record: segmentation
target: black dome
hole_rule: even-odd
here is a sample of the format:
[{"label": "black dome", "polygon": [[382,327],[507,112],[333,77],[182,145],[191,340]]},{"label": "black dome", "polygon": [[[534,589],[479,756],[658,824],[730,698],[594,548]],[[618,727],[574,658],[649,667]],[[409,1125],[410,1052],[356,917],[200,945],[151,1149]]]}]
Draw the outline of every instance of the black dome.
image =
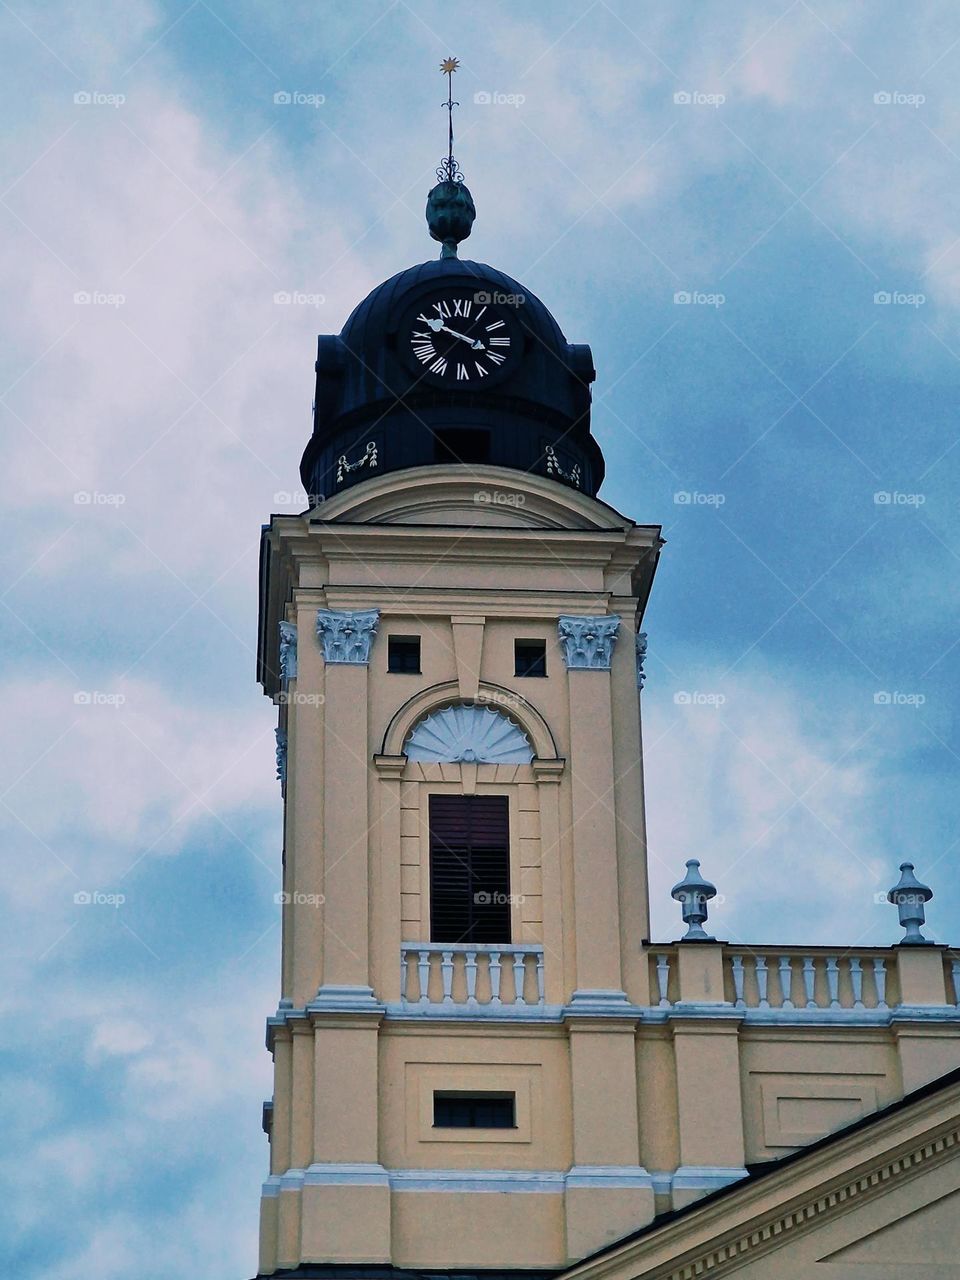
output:
[{"label": "black dome", "polygon": [[[543,474],[594,495],[603,479],[603,458],[590,433],[590,385],[595,375],[589,347],[569,344],[546,306],[511,277],[489,266],[449,257],[408,268],[377,287],[353,310],[340,335],[319,337],[314,432],[301,462],[301,475],[308,494],[325,497],[386,471],[434,463],[493,464]],[[455,383],[451,366],[446,386],[411,358],[407,321],[445,289],[491,306],[490,315],[502,315],[512,338],[509,360],[501,361],[491,345],[471,382]],[[471,365],[469,349],[463,359]]]}]

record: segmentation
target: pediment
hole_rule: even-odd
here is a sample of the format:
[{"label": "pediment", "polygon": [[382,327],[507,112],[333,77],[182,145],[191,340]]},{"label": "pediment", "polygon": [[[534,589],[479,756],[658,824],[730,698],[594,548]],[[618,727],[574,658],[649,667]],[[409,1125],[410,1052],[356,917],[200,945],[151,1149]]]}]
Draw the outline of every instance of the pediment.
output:
[{"label": "pediment", "polygon": [[718,1280],[730,1274],[738,1280],[910,1280],[960,1280],[960,1072],[955,1072],[878,1113],[820,1141],[708,1197],[569,1268],[558,1280],[691,1280],[704,1274]]}]

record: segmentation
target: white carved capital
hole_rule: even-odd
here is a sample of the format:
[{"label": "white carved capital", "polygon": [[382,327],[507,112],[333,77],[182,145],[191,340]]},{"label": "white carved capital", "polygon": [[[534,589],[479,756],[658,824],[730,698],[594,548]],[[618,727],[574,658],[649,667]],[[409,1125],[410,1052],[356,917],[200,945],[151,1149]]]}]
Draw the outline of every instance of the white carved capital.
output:
[{"label": "white carved capital", "polygon": [[561,616],[558,620],[558,634],[567,669],[584,669],[609,670],[621,618],[617,615],[590,616]]},{"label": "white carved capital", "polygon": [[285,680],[296,678],[297,674],[297,624],[281,621],[279,625],[280,638],[279,645],[279,661],[281,678]]},{"label": "white carved capital", "polygon": [[648,645],[647,633],[641,632],[636,634],[635,642],[636,646],[636,655],[637,683],[638,689],[642,689],[645,681],[644,663],[647,652],[647,643]]},{"label": "white carved capital", "polygon": [[379,624],[379,609],[353,611],[336,611],[320,609],[317,614],[317,633],[323,647],[325,662],[331,664],[368,665],[371,647]]}]

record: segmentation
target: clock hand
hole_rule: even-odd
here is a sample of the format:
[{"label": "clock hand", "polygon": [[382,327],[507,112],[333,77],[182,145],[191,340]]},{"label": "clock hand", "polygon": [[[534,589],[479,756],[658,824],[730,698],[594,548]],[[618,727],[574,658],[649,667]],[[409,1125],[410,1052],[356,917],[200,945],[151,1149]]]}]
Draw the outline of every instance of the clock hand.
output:
[{"label": "clock hand", "polygon": [[478,351],[485,350],[484,344],[480,341],[472,338],[457,331],[444,324],[441,320],[437,321],[432,319],[427,322],[434,332],[444,331],[457,338],[470,344],[473,350]]}]

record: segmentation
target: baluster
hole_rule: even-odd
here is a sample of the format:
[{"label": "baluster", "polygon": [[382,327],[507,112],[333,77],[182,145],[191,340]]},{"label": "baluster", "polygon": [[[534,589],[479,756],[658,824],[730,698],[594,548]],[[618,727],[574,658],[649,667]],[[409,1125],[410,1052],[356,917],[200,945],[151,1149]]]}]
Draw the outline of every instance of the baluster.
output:
[{"label": "baluster", "polygon": [[494,950],[489,953],[489,972],[491,988],[491,1003],[497,1004],[501,1003],[500,995],[501,977],[501,952],[498,950]]},{"label": "baluster", "polygon": [[443,999],[443,1003],[452,1003],[452,995],[453,973],[454,968],[452,951],[444,950],[442,954],[441,968]]},{"label": "baluster", "polygon": [[662,953],[657,955],[657,977],[659,993],[659,1004],[661,1007],[669,1005],[668,992],[669,970],[669,958],[667,954]]},{"label": "baluster", "polygon": [[814,961],[812,957],[804,957],[803,962],[803,979],[806,997],[806,1008],[816,1007],[815,994],[815,978]]},{"label": "baluster", "polygon": [[401,1001],[406,1003],[407,999],[408,983],[408,952],[403,948],[401,948],[401,958],[400,965],[401,969],[400,976],[400,991]]},{"label": "baluster", "polygon": [[759,998],[759,1008],[769,1008],[769,1002],[767,996],[768,973],[765,956],[755,955],[754,962]]},{"label": "baluster", "polygon": [[951,964],[951,968],[954,993],[954,1002],[960,1008],[960,960],[954,959]]},{"label": "baluster", "polygon": [[792,964],[789,956],[780,956],[778,965],[781,990],[781,1007],[785,1009],[791,1009],[795,1007],[792,1000]]},{"label": "baluster", "polygon": [[421,949],[418,953],[418,965],[419,999],[421,1003],[427,1003],[429,999],[429,984],[430,954],[429,950]]},{"label": "baluster", "polygon": [[744,973],[742,956],[735,954],[732,958],[732,972],[735,990],[735,1003],[736,1007],[744,1007],[745,1003],[744,996]]},{"label": "baluster", "polygon": [[839,969],[837,957],[826,957],[826,971],[830,1008],[840,1008],[839,993]]},{"label": "baluster", "polygon": [[524,988],[526,968],[526,952],[518,951],[515,955],[513,964],[515,995],[515,1003],[522,1005],[526,1003],[524,996]]},{"label": "baluster", "polygon": [[857,1009],[863,1009],[864,1005],[862,997],[863,981],[863,976],[860,959],[857,957],[850,957],[849,965],[854,1001],[853,1007]]},{"label": "baluster", "polygon": [[472,1004],[476,999],[477,973],[478,969],[477,960],[477,951],[473,948],[469,948],[465,956],[465,970],[467,1001]]},{"label": "baluster", "polygon": [[886,999],[886,978],[885,961],[881,956],[873,959],[873,968],[877,994],[877,1008],[887,1008]]},{"label": "baluster", "polygon": [[544,988],[544,965],[543,952],[539,951],[537,955],[536,975],[537,987],[538,1003],[543,1004],[545,999]]}]

